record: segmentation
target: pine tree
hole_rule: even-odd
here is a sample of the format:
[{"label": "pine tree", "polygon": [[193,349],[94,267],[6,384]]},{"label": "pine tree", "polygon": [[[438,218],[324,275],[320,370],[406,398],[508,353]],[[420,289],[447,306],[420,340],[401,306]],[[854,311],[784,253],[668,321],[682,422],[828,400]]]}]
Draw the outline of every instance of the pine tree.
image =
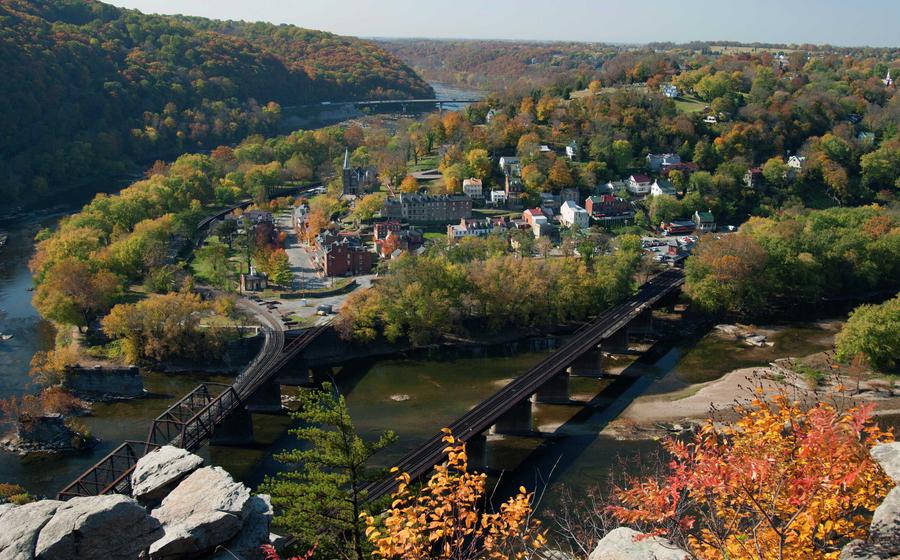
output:
[{"label": "pine tree", "polygon": [[366,483],[386,477],[386,471],[367,467],[369,458],[396,440],[394,432],[386,431],[374,442],[366,442],[355,431],[345,400],[328,382],[321,389],[301,392],[300,407],[292,416],[304,425],[290,432],[308,445],[276,455],[276,459],[284,464],[297,465],[298,470],[281,473],[264,481],[261,491],[271,494],[273,504],[278,512],[276,523],[300,540],[301,545],[316,546],[323,558],[342,558],[350,560],[365,560],[369,546],[364,535],[365,523],[359,518],[367,496],[363,489]]}]

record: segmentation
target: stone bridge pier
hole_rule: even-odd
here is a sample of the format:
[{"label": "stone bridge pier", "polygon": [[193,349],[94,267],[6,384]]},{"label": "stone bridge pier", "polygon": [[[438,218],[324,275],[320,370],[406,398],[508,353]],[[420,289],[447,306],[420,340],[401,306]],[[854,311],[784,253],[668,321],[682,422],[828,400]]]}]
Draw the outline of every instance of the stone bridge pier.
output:
[{"label": "stone bridge pier", "polygon": [[629,326],[625,325],[607,338],[602,340],[601,344],[601,348],[608,353],[627,353],[629,346]]},{"label": "stone bridge pier", "polygon": [[244,407],[248,412],[267,413],[282,413],[281,386],[276,378],[265,383],[256,391],[254,395],[247,400]]},{"label": "stone bridge pier", "polygon": [[533,404],[566,404],[570,403],[570,376],[568,370],[563,370],[549,380],[542,386],[537,391],[530,399]]},{"label": "stone bridge pier", "polygon": [[522,401],[518,402],[508,411],[497,419],[497,420],[490,430],[490,434],[497,434],[520,435],[533,433],[532,412],[532,403],[530,399],[525,397]]},{"label": "stone bridge pier", "polygon": [[570,375],[576,377],[602,378],[604,375],[603,354],[599,347],[586,352],[578,357],[567,369]]},{"label": "stone bridge pier", "polygon": [[648,308],[641,312],[628,326],[629,334],[636,334],[649,335],[653,333],[653,317],[652,308]]}]

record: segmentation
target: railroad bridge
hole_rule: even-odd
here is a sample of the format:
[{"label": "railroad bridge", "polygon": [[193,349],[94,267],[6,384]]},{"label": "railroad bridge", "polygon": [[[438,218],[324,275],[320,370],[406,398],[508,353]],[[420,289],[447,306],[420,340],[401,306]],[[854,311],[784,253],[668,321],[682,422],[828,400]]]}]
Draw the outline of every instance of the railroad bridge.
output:
[{"label": "railroad bridge", "polygon": [[[131,474],[137,461],[152,450],[168,443],[194,452],[208,441],[217,444],[243,444],[252,441],[251,412],[281,411],[280,385],[310,385],[318,382],[313,371],[303,367],[285,367],[329,327],[321,326],[293,333],[285,333],[276,319],[264,313],[269,325],[264,327],[264,348],[231,385],[202,384],[170,407],[154,420],[145,442],[126,441],[61,491],[57,497],[63,500],[78,496],[129,492]],[[532,424],[532,405],[539,403],[579,403],[569,398],[569,378],[573,376],[603,376],[600,364],[585,363],[584,358],[599,348],[615,353],[627,350],[630,330],[647,326],[651,320],[653,307],[677,292],[684,281],[682,270],[671,269],[658,275],[640,287],[636,294],[600,315],[575,333],[564,345],[448,426],[456,437],[468,442],[473,464],[483,464],[487,434],[535,435]],[[401,459],[396,466],[416,479],[427,474],[444,456],[443,433],[438,433]],[[368,498],[375,499],[395,491],[396,481],[390,478],[367,486]]]},{"label": "railroad bridge", "polygon": [[154,420],[144,441],[125,441],[58,493],[58,499],[114,493],[129,493],[131,474],[138,460],[148,453],[164,445],[172,445],[195,452],[207,442],[223,445],[247,444],[253,442],[252,412],[282,412],[280,385],[309,385],[313,380],[308,377],[306,367],[302,368],[303,374],[286,373],[297,368],[287,368],[329,325],[323,325],[300,331],[285,332],[280,323],[268,313],[260,313],[267,324],[262,327],[264,338],[262,349],[231,385],[204,382],[168,408]]},{"label": "railroad bridge", "polygon": [[[569,398],[569,377],[582,375],[603,376],[598,364],[585,364],[582,358],[599,347],[612,352],[627,351],[629,330],[647,326],[651,320],[653,307],[669,296],[675,294],[684,283],[683,272],[678,269],[671,269],[660,274],[641,286],[637,293],[621,304],[605,312],[576,332],[568,342],[532,368],[512,381],[448,426],[455,438],[468,442],[467,449],[471,462],[479,466],[485,466],[486,434],[537,435],[532,426],[532,408],[535,403],[577,403]],[[414,478],[422,477],[443,460],[445,445],[442,439],[444,433],[438,433],[402,458],[396,465],[400,472],[407,472]],[[366,489],[370,500],[379,498],[394,491],[397,483],[393,478],[370,484]]]}]

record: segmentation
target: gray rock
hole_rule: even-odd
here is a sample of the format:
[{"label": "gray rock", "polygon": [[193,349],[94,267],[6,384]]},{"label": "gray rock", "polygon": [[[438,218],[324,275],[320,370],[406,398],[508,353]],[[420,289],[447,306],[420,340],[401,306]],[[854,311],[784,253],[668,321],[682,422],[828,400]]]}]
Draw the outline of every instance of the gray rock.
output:
[{"label": "gray rock", "polygon": [[34,558],[34,551],[40,530],[48,523],[62,502],[47,500],[42,500],[21,506],[5,507],[12,504],[5,504],[0,512],[0,560],[30,560]]},{"label": "gray rock", "polygon": [[163,525],[166,534],[151,546],[150,555],[154,560],[175,558],[212,552],[216,546],[226,543],[238,534],[253,505],[248,487],[234,481],[228,473],[219,467],[205,467],[194,472],[176,487],[163,501],[160,507],[154,510],[152,515]]},{"label": "gray rock", "polygon": [[854,540],[849,543],[841,550],[841,554],[838,560],[880,560],[880,556],[871,550],[865,542],[860,540]]},{"label": "gray rock", "polygon": [[271,543],[269,530],[273,514],[270,495],[262,495],[252,496],[249,500],[249,512],[239,533],[224,546],[229,552],[223,551],[213,557],[213,560],[234,560],[232,554],[244,560],[261,560],[263,555],[260,549],[261,545]]},{"label": "gray rock", "polygon": [[152,543],[163,535],[160,524],[149,515],[145,509],[132,498],[121,495],[103,495],[88,497],[74,498],[60,505],[51,519],[40,531],[35,549],[35,559],[40,560],[133,560],[144,554]]},{"label": "gray rock", "polygon": [[871,449],[870,453],[881,466],[887,475],[893,479],[896,484],[900,485],[900,442],[891,442],[877,445]]},{"label": "gray rock", "polygon": [[200,457],[180,448],[172,446],[164,446],[141,458],[136,465],[131,478],[132,494],[135,498],[145,502],[157,502],[176,486],[178,482],[202,465],[203,461]]},{"label": "gray rock", "polygon": [[892,553],[900,554],[900,486],[892,489],[881,504],[876,509],[873,515],[870,531],[870,540],[881,543],[887,543],[893,540],[894,549]]},{"label": "gray rock", "polygon": [[597,546],[587,560],[686,560],[690,558],[689,554],[665,539],[658,537],[649,537],[637,540],[642,534],[627,527],[620,527],[608,533],[604,538],[600,540]]}]

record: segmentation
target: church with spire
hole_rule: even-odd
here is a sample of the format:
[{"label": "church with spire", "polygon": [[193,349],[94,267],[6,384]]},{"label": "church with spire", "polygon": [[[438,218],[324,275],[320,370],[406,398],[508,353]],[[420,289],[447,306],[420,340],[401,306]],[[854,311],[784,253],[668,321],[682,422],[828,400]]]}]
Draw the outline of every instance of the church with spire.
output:
[{"label": "church with spire", "polygon": [[375,189],[378,185],[377,172],[375,166],[361,167],[351,167],[350,162],[349,150],[345,148],[345,152],[342,170],[342,177],[343,195],[361,196]]}]

